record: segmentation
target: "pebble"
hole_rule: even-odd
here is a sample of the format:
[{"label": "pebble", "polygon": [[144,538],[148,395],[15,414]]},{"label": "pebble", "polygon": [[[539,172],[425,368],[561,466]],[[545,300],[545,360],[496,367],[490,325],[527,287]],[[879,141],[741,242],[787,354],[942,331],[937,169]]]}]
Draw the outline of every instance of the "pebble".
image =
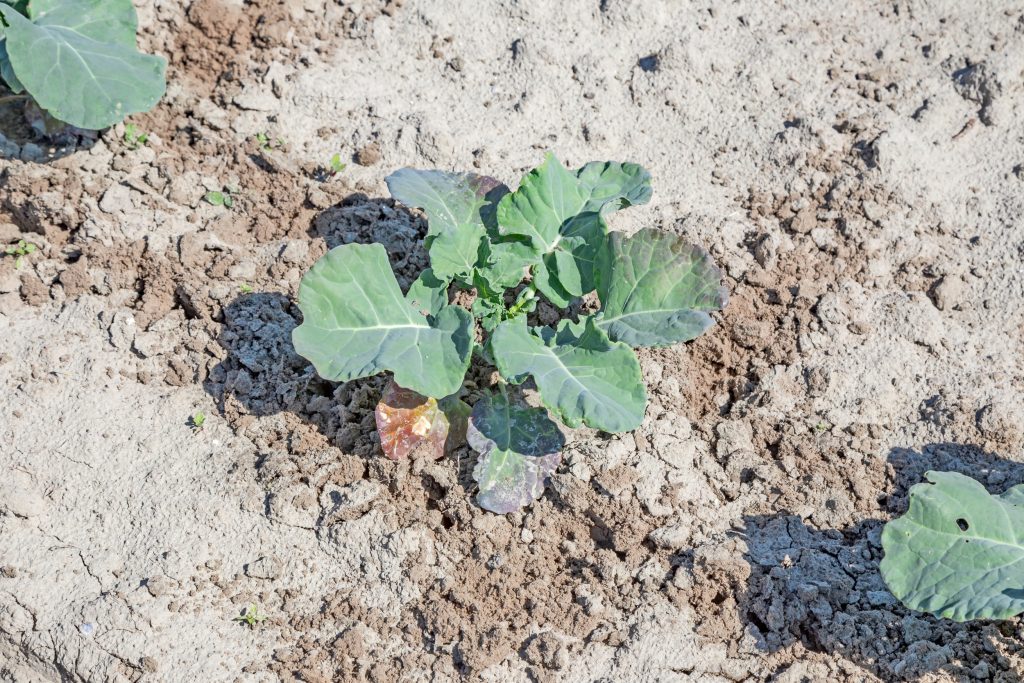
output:
[{"label": "pebble", "polygon": [[120,183],[115,183],[108,188],[105,192],[99,203],[99,208],[104,212],[110,214],[122,213],[132,209],[131,192],[130,188]]},{"label": "pebble", "polygon": [[280,576],[283,564],[277,557],[271,556],[264,556],[244,566],[245,574],[251,578],[270,580],[276,579]]}]

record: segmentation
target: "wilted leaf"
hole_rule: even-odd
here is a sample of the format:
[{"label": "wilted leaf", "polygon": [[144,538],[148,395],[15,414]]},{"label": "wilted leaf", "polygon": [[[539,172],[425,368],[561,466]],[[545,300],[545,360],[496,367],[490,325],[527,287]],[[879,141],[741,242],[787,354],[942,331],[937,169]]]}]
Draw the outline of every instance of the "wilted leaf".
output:
[{"label": "wilted leaf", "polygon": [[11,67],[17,79],[41,107],[59,120],[81,128],[97,130],[121,121],[131,113],[149,111],[164,94],[166,61],[163,57],[141,54],[135,47],[136,16],[131,0],[35,0],[29,6],[30,20],[8,5],[0,4],[0,16],[5,24],[6,48]]},{"label": "wilted leaf", "polygon": [[609,432],[623,432],[636,428],[644,419],[647,397],[638,360],[630,346],[609,340],[606,334],[596,327],[592,318],[585,318],[578,324],[564,319],[555,330],[550,328],[528,329],[524,316],[499,324],[491,339],[491,347],[497,367],[506,380],[518,384],[532,375],[545,405],[571,427],[584,423],[591,427]]},{"label": "wilted leaf", "polygon": [[390,370],[398,384],[426,396],[441,397],[456,393],[461,386],[473,347],[472,319],[468,312],[456,306],[443,306],[437,314],[428,318],[410,304],[403,295],[391,270],[383,245],[346,244],[335,248],[322,257],[304,277],[299,290],[299,305],[305,321],[293,331],[293,342],[298,353],[313,363],[321,377],[333,381],[347,381]]},{"label": "wilted leaf", "polygon": [[440,408],[437,400],[401,387],[391,380],[384,391],[375,411],[377,429],[385,456],[393,460],[406,460],[413,452],[418,452],[431,459],[437,459],[445,455],[445,447],[449,432],[449,420]]},{"label": "wilted leaf", "polygon": [[1024,485],[1011,488],[1000,496],[992,496],[975,480],[954,472],[927,472],[928,482],[911,487],[909,512],[885,525],[882,537],[884,556],[879,569],[891,592],[908,607],[958,621],[977,619],[1008,619],[1024,611]]},{"label": "wilted leaf", "polygon": [[485,509],[502,514],[512,512],[535,501],[541,496],[549,478],[560,462],[564,438],[557,426],[548,416],[545,410],[515,403],[503,392],[487,394],[474,406],[468,429],[469,445],[481,455],[473,471],[473,477],[479,484],[478,502]]},{"label": "wilted leaf", "polygon": [[728,298],[726,289],[721,285],[721,272],[704,249],[687,243],[682,237],[647,227],[629,238],[615,231],[608,235],[606,247],[598,253],[597,290],[602,306],[597,325],[607,332],[610,338],[634,346],[664,346],[696,338],[714,324],[708,312],[723,309]]}]

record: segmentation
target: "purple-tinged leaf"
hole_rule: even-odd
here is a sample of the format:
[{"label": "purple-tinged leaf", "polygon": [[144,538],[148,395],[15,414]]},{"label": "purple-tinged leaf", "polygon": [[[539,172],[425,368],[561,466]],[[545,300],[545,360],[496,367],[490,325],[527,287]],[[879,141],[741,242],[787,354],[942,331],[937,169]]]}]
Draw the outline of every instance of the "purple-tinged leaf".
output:
[{"label": "purple-tinged leaf", "polygon": [[535,501],[541,496],[549,478],[560,462],[564,438],[558,427],[543,408],[533,408],[513,401],[503,392],[485,395],[475,404],[468,426],[468,442],[481,456],[473,472],[473,478],[479,483],[478,503],[485,509],[502,514],[512,512]]}]

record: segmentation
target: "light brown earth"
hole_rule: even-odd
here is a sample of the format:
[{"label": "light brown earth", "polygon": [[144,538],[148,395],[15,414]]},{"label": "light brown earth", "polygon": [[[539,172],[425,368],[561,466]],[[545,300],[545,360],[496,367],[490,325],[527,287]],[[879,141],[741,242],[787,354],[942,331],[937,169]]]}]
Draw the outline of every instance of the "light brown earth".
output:
[{"label": "light brown earth", "polygon": [[[139,4],[142,46],[170,58],[168,94],[155,111],[132,119],[151,139],[138,150],[127,149],[119,126],[89,140],[33,141],[9,109],[0,120],[0,243],[26,239],[41,247],[18,271],[7,257],[0,267],[0,681],[923,681],[1024,680],[1024,622],[958,624],[909,612],[887,592],[878,572],[881,524],[906,509],[907,490],[930,469],[961,470],[997,491],[1024,481],[1024,10],[1018,2],[680,2],[676,0],[292,0],[158,0]],[[404,285],[425,265],[423,219],[388,200],[383,177],[402,166],[474,170],[514,183],[549,150],[573,166],[594,159],[636,160],[653,172],[653,203],[613,216],[614,229],[660,226],[708,247],[726,273],[731,300],[710,334],[685,346],[641,354],[652,402],[642,428],[616,438],[582,429],[569,434],[565,460],[544,498],[521,514],[495,516],[474,505],[468,453],[434,463],[396,464],[381,458],[372,415],[386,377],[338,385],[321,380],[290,346],[299,277],[329,247],[348,242],[383,242]],[[252,630],[231,620],[252,602],[269,618]],[[202,202],[205,192],[237,186],[231,210]],[[333,178],[324,167],[335,152],[349,165]],[[189,424],[197,411],[208,416],[201,431]]]}]

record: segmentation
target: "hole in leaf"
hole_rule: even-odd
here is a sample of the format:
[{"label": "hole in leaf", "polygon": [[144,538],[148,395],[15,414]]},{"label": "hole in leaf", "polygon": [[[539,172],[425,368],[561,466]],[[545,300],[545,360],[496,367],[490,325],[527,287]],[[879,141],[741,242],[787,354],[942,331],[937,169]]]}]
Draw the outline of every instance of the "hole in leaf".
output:
[{"label": "hole in leaf", "polygon": [[957,518],[956,522],[961,531],[966,531],[969,529],[969,525],[967,521],[962,518]]}]

